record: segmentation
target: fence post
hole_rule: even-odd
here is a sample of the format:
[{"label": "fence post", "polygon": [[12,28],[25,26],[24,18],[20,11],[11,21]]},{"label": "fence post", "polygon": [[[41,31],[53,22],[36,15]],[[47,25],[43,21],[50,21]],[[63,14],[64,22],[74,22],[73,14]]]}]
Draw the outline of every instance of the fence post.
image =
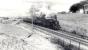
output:
[{"label": "fence post", "polygon": [[63,43],[62,44],[64,48],[64,38],[63,40]]},{"label": "fence post", "polygon": [[70,42],[69,49],[71,45],[71,39]]},{"label": "fence post", "polygon": [[80,50],[80,41],[79,44],[78,50]]}]

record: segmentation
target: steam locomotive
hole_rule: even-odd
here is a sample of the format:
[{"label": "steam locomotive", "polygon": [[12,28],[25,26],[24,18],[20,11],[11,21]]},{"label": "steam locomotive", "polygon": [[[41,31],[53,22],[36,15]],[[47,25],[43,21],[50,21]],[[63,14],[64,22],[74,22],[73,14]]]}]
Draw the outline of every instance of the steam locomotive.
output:
[{"label": "steam locomotive", "polygon": [[42,17],[33,16],[33,19],[28,18],[24,18],[23,21],[28,23],[32,23],[36,25],[44,27],[55,30],[59,30],[61,28],[59,24],[59,21],[57,21],[57,16],[55,15],[51,17],[49,18],[51,19],[47,19],[46,20],[45,15],[40,16]]}]

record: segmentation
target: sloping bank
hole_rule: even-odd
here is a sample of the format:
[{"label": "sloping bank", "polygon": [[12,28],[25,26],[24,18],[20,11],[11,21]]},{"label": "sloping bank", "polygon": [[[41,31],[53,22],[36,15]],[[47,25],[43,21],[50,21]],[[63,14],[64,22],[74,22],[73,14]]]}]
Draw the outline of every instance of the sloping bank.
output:
[{"label": "sloping bank", "polygon": [[[0,24],[0,50],[62,50],[64,49],[59,45],[57,45],[52,43],[47,39],[42,36],[41,36],[38,34],[39,32],[36,34],[35,32],[31,37],[27,38],[27,37],[30,33],[28,32],[32,30],[30,30],[31,28],[30,26],[29,29],[30,27],[29,31],[23,29],[23,28],[15,26],[16,25],[11,25],[7,24],[3,25],[5,24]],[[45,34],[45,36],[46,36],[46,35]],[[58,48],[59,49],[57,49],[57,48]]]}]

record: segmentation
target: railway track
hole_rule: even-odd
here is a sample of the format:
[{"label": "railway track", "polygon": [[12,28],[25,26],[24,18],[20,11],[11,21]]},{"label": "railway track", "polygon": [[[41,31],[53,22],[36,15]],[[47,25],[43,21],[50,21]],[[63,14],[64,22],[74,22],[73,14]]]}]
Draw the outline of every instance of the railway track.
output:
[{"label": "railway track", "polygon": [[[83,50],[88,50],[88,40],[84,39],[80,37],[78,37],[76,35],[75,36],[73,36],[66,33],[66,32],[63,32],[63,31],[54,31],[55,30],[47,29],[48,28],[40,27],[40,26],[35,26],[35,28],[34,29],[41,31],[42,33],[43,31],[47,31],[48,34],[52,34],[54,35],[57,36],[57,38],[60,37],[64,38],[64,40],[67,39],[69,40],[69,42],[63,41],[67,43],[70,43],[71,40],[71,43],[73,43],[72,45],[76,46],[77,48],[81,48],[77,50],[81,50],[82,48]],[[78,44],[79,46],[75,45]],[[36,28],[37,27],[37,28]],[[42,30],[41,29],[42,29]],[[63,39],[62,40],[63,40]],[[81,46],[81,47],[80,47]]]},{"label": "railway track", "polygon": [[[79,48],[82,48],[84,50],[88,50],[88,40],[86,39],[84,39],[77,35],[71,35],[71,33],[68,34],[68,32],[60,31],[61,30],[57,31],[53,30],[39,26],[35,25],[32,26],[35,27],[33,29],[41,32],[45,32],[43,33],[45,34],[51,35],[51,33],[54,37],[55,35],[57,39],[58,38],[60,37],[64,39],[65,40],[65,39],[69,40],[69,42],[69,44],[71,40],[72,45],[76,46],[77,47],[78,47],[77,44],[82,46]],[[27,24],[26,22],[27,26],[23,26],[28,29],[28,25],[32,25],[33,24]],[[66,41],[65,41],[65,42],[66,42]],[[68,43],[68,42],[67,42],[67,43]]]},{"label": "railway track", "polygon": [[[53,30],[39,26],[33,25],[36,27],[33,29],[37,29],[38,31],[38,27],[39,28],[50,33],[54,34],[58,36],[60,36],[73,40],[77,42],[80,42],[84,44],[88,46],[88,40],[84,39],[77,35],[72,36],[74,35],[72,33],[68,34],[70,32],[59,31],[61,30],[57,31]],[[86,43],[87,44],[85,44],[85,43]]]}]

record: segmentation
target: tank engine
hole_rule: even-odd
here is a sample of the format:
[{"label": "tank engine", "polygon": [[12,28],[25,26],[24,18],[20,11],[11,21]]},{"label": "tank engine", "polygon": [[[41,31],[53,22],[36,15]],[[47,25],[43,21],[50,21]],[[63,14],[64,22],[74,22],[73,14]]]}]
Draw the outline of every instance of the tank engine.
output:
[{"label": "tank engine", "polygon": [[23,21],[28,23],[32,23],[33,20],[33,24],[44,27],[49,28],[55,30],[59,30],[60,28],[59,21],[57,21],[57,16],[55,15],[50,17],[50,19],[46,19],[45,16],[47,15],[43,14],[42,13],[41,17],[34,16],[33,19],[34,20],[27,18],[23,19]]}]

